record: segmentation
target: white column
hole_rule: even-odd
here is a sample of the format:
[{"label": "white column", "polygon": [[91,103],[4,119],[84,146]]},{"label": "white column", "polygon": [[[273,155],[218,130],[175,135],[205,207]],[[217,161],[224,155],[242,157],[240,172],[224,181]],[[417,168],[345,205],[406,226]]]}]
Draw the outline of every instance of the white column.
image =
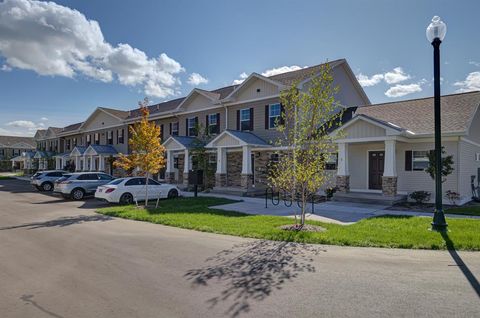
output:
[{"label": "white column", "polygon": [[82,170],[84,171],[88,171],[88,166],[87,157],[85,156],[83,156],[83,165],[82,169],[83,168]]},{"label": "white column", "polygon": [[98,169],[99,171],[103,171],[105,170],[104,163],[104,159],[100,154],[99,157],[99,165]]},{"label": "white column", "polygon": [[169,150],[168,152],[167,150],[167,156],[166,169],[166,173],[170,173],[173,172],[174,162],[174,156],[173,151]]},{"label": "white column", "polygon": [[58,169],[56,170],[60,169],[60,162],[59,158],[60,159],[59,157],[55,157],[55,164],[56,168],[54,169]]},{"label": "white column", "polygon": [[96,166],[96,161],[94,156],[92,154],[91,159],[91,171],[96,171],[97,167]]},{"label": "white column", "polygon": [[184,154],[184,171],[182,172],[187,173],[188,173],[190,169],[189,151],[188,149],[187,149],[185,149]]},{"label": "white column", "polygon": [[242,172],[240,173],[245,174],[252,174],[251,157],[251,150],[250,146],[243,146],[242,149]]},{"label": "white column", "polygon": [[222,147],[218,147],[220,148],[217,148],[217,168],[216,173],[219,174],[224,174],[226,173],[227,155],[226,157],[227,151],[226,153],[226,148]]},{"label": "white column", "polygon": [[349,175],[348,148],[348,144],[346,143],[339,143],[338,146],[338,166],[337,175],[342,176],[347,176]]},{"label": "white column", "polygon": [[81,157],[77,156],[75,158],[75,171],[80,171],[82,167],[80,167],[80,158]]},{"label": "white column", "polygon": [[397,176],[396,165],[396,141],[394,140],[385,140],[385,153],[384,168],[384,172],[383,176],[392,177],[393,177]]}]

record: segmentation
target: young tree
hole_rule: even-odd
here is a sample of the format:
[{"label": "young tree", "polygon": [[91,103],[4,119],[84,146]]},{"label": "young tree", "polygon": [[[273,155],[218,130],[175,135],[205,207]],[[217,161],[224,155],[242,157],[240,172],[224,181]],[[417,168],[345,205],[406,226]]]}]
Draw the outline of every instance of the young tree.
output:
[{"label": "young tree", "polygon": [[335,151],[334,137],[328,134],[334,125],[339,125],[342,112],[335,101],[334,96],[339,89],[333,85],[333,78],[330,67],[327,63],[320,67],[318,74],[312,74],[312,80],[308,83],[305,91],[299,91],[297,82],[281,93],[281,102],[284,109],[280,119],[277,123],[277,129],[281,134],[277,144],[288,148],[279,157],[278,163],[274,165],[269,177],[270,185],[280,191],[284,191],[290,195],[292,200],[299,200],[302,204],[300,227],[305,224],[306,207],[308,198],[314,195],[328,182],[330,177],[325,170],[326,162]]},{"label": "young tree", "polygon": [[211,140],[212,136],[209,131],[208,126],[204,127],[200,124],[195,127],[197,134],[195,139],[192,143],[191,153],[193,158],[195,158],[196,165],[198,169],[203,171],[203,179],[204,183],[203,185],[204,189],[208,188],[211,186],[209,182],[214,176],[215,171],[213,167],[209,161],[210,154],[204,146]]},{"label": "young tree", "polygon": [[144,175],[146,180],[146,189],[145,208],[148,204],[148,180],[151,175],[159,172],[165,165],[165,148],[161,143],[160,136],[161,134],[160,127],[153,122],[149,122],[148,100],[146,97],[143,102],[139,102],[140,111],[142,115],[142,119],[129,128],[131,137],[129,139],[129,146],[132,152],[128,155],[120,154],[118,160],[113,164],[117,167],[123,168],[124,170],[129,171],[136,169],[140,175]]},{"label": "young tree", "polygon": [[[452,173],[454,169],[453,166],[454,163],[452,154],[447,156],[443,156],[442,157],[442,161],[441,159],[442,165],[441,171],[442,183],[446,182],[446,177]],[[435,179],[436,163],[436,158],[435,151],[431,151],[427,154],[429,162],[428,166],[425,170],[430,176],[434,181]],[[442,155],[446,153],[443,146],[442,147],[441,151]]]}]

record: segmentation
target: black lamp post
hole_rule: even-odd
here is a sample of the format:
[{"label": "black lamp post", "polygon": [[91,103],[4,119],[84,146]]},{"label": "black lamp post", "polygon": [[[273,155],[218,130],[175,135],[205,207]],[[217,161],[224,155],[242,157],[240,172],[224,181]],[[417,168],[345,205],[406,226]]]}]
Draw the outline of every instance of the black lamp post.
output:
[{"label": "black lamp post", "polygon": [[442,22],[438,16],[434,16],[429,26],[427,27],[426,34],[428,41],[434,46],[434,117],[435,153],[435,210],[432,225],[432,230],[439,231],[447,231],[447,225],[442,204],[442,177],[441,173],[442,169],[442,154],[441,131],[441,104],[440,81],[440,45],[444,38],[446,33],[446,26],[444,22]]}]

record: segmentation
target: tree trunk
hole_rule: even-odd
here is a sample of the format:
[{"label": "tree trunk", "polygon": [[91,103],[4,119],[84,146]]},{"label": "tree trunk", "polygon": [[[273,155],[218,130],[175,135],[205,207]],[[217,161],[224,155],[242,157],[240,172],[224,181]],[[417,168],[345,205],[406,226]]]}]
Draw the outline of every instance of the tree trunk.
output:
[{"label": "tree trunk", "polygon": [[306,207],[305,193],[306,192],[302,191],[302,204],[301,221],[301,226],[303,227],[305,224],[305,205]]},{"label": "tree trunk", "polygon": [[146,173],[146,182],[145,187],[146,187],[145,191],[146,189],[145,198],[145,207],[149,206],[148,205],[148,185],[149,177],[149,173]]}]

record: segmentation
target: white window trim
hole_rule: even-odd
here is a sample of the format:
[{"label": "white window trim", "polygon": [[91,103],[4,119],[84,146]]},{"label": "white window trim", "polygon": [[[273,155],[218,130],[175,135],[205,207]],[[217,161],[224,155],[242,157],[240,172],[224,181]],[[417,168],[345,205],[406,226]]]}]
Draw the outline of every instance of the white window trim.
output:
[{"label": "white window trim", "polygon": [[[176,122],[172,122],[172,128],[171,135],[174,136],[178,136],[179,134],[179,123],[178,121]],[[175,130],[175,126],[176,124],[176,128]]]},{"label": "white window trim", "polygon": [[[250,115],[250,108],[242,108],[244,109],[240,109],[240,111],[239,116],[240,116],[239,120],[240,128],[239,126],[240,131],[243,131],[242,126],[242,122],[248,121],[249,125],[251,120]],[[247,111],[248,113],[248,118],[249,116],[248,120],[242,120],[242,113],[243,111]]]},{"label": "white window trim", "polygon": [[[280,118],[281,116],[281,104],[279,103],[272,103],[274,104],[269,104],[268,115],[268,123],[269,129],[274,129],[277,127],[275,126],[271,127],[271,123],[270,119],[273,118]],[[280,114],[276,116],[272,116],[271,113],[272,106],[275,106],[273,105],[278,105],[280,109]]]},{"label": "white window trim", "polygon": [[[190,129],[195,129],[195,118],[197,117],[189,117],[187,121],[187,130],[188,136],[193,136],[195,135],[190,133]],[[193,127],[190,127],[190,124],[192,120],[193,122]]]},{"label": "white window trim", "polygon": [[412,150],[412,171],[423,171],[426,169],[415,169],[414,166],[415,159],[414,161],[415,155],[414,157],[415,152],[426,152],[427,154],[426,158],[428,163],[428,152],[430,151],[426,150]]},{"label": "white window trim", "polygon": [[[211,126],[215,126],[216,128],[218,121],[218,117],[217,119],[218,114],[216,113],[212,113],[214,114],[208,114],[208,128],[210,133],[210,128]],[[212,125],[211,121],[211,118],[214,117],[215,117],[215,121]],[[216,132],[215,132],[212,134],[216,134]]]}]

